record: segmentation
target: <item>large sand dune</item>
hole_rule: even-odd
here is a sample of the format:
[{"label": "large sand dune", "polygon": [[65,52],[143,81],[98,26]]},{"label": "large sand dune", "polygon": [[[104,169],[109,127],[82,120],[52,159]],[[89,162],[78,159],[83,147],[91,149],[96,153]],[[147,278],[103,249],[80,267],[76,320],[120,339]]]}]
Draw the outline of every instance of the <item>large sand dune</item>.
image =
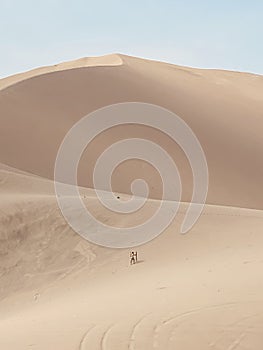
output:
[{"label": "large sand dune", "polygon": [[[261,159],[263,114],[262,77],[243,73],[193,69],[119,55],[112,55],[100,58],[84,59],[78,61],[39,69],[0,81],[0,199],[0,349],[7,350],[203,350],[263,350],[263,312],[262,245],[263,207],[261,182],[263,169]],[[139,264],[129,266],[129,250],[108,249],[91,244],[72,231],[62,216],[57,204],[52,180],[54,161],[58,147],[68,129],[87,113],[105,105],[125,101],[138,101],[154,103],[169,108],[183,118],[192,128],[200,140],[207,157],[210,176],[208,202],[200,219],[187,235],[179,235],[179,229],[187,208],[187,203],[182,203],[176,219],[160,237],[138,248]],[[184,187],[183,201],[189,201],[192,190],[191,170],[180,148],[156,130],[130,126],[129,128],[119,127],[101,136],[88,148],[80,167],[80,184],[91,185],[92,164],[103,149],[116,140],[130,136],[145,137],[156,141],[173,155],[181,173]],[[113,215],[100,207],[94,189],[82,188],[81,193],[85,203],[102,222],[122,227],[136,223],[137,218],[130,215]],[[132,179],[142,175],[150,182],[158,180],[152,170],[138,163],[132,163],[115,174],[114,190],[129,193]],[[159,205],[160,188],[155,186],[150,199],[138,219],[146,219]]]},{"label": "large sand dune", "polygon": [[[59,146],[66,133],[77,121],[90,112],[107,105],[120,102],[137,101],[152,103],[165,107],[176,113],[187,122],[199,139],[207,157],[210,179],[208,204],[229,205],[259,209],[263,208],[261,185],[263,170],[261,155],[263,144],[262,132],[263,124],[263,77],[251,74],[222,71],[193,69],[120,55],[111,55],[96,59],[84,59],[51,67],[39,69],[3,80],[0,95],[1,127],[0,132],[0,158],[2,162],[19,169],[52,179],[55,159]],[[118,126],[96,138],[85,151],[79,170],[79,180],[81,185],[92,187],[92,174],[94,163],[101,151],[114,141],[130,137],[143,137],[156,141],[174,157],[183,179],[183,201],[189,201],[192,193],[192,176],[190,167],[181,149],[168,138],[159,132],[151,128],[135,126]],[[150,182],[151,197],[160,199],[160,186],[156,174],[136,161],[130,161],[129,166],[118,168],[114,174],[113,181],[114,190],[125,193],[130,191],[130,183],[133,178],[144,177]]]}]

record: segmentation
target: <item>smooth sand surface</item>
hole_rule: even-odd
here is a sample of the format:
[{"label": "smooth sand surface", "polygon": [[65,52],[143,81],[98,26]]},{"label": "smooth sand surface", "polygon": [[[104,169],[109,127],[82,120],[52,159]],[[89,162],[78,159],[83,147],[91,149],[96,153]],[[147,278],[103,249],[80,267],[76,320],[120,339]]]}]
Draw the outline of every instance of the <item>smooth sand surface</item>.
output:
[{"label": "smooth sand surface", "polygon": [[[0,348],[10,350],[31,349],[92,350],[111,349],[115,350],[190,349],[217,349],[221,350],[244,349],[261,350],[263,339],[262,266],[263,262],[262,251],[263,238],[262,234],[263,216],[262,211],[215,206],[207,206],[201,218],[188,235],[179,235],[179,225],[184,216],[187,205],[183,203],[176,219],[166,232],[151,242],[138,248],[139,264],[129,267],[129,250],[112,250],[92,245],[73,232],[65,222],[57,206],[52,183],[47,180],[2,170],[0,174],[0,184],[1,202],[0,206],[1,258],[0,272],[1,280]],[[86,201],[92,201],[95,196],[87,189]],[[152,201],[153,206],[158,205],[158,201]],[[110,218],[104,215],[105,222]]]},{"label": "smooth sand surface", "polygon": [[[85,59],[36,70],[2,80],[0,94],[1,125],[0,134],[0,349],[9,350],[262,350],[263,342],[263,256],[262,252],[263,238],[262,164],[263,78],[252,74],[187,68],[120,55],[111,55],[100,58]],[[68,129],[85,114],[105,105],[125,101],[139,101],[155,103],[173,110],[189,124],[198,136],[207,156],[210,176],[208,202],[200,219],[186,236],[178,233],[188,205],[182,202],[177,217],[165,232],[156,239],[138,248],[139,262],[133,266],[129,266],[129,249],[115,250],[93,245],[72,231],[59,210],[52,181],[55,156],[60,143]],[[144,137],[157,141],[173,155],[181,173],[184,188],[183,199],[187,203],[192,193],[191,171],[182,151],[162,134],[153,130],[130,126],[114,130],[99,137],[89,148],[86,157],[92,165],[100,153],[112,142],[129,136]],[[160,187],[154,186],[150,200],[138,216],[112,214],[100,207],[94,189],[82,189],[81,193],[86,206],[103,222],[120,227],[129,226],[147,218],[159,205]],[[114,187],[115,191],[129,193],[131,179],[142,176],[154,183],[158,180],[150,168],[134,163],[117,171]],[[90,185],[90,167],[86,168],[85,155],[80,170],[80,185]]]},{"label": "smooth sand surface", "polygon": [[[90,112],[107,105],[120,102],[137,101],[152,103],[167,108],[176,113],[193,129],[205,152],[209,168],[210,183],[207,203],[211,204],[263,209],[263,198],[261,188],[263,173],[262,153],[263,145],[263,76],[244,73],[212,70],[204,70],[182,67],[120,55],[110,55],[91,60],[92,64],[88,65],[89,59],[58,65],[59,71],[56,66],[38,70],[13,77],[14,84],[0,91],[1,124],[0,133],[0,161],[13,167],[44,177],[53,178],[55,160],[59,146],[68,130],[79,120]],[[131,125],[116,127],[95,138],[84,153],[79,168],[79,184],[88,187],[93,187],[92,176],[94,164],[101,152],[114,142],[131,137],[144,137],[160,144],[175,159],[183,181],[183,201],[190,202],[192,191],[192,175],[190,166],[183,152],[177,144],[160,132],[145,126]],[[119,166],[113,174],[113,191],[129,193],[131,180],[138,177],[146,177],[151,189],[150,196],[154,198],[160,198],[161,183],[156,173],[145,167],[145,163],[131,160],[127,166]]]}]

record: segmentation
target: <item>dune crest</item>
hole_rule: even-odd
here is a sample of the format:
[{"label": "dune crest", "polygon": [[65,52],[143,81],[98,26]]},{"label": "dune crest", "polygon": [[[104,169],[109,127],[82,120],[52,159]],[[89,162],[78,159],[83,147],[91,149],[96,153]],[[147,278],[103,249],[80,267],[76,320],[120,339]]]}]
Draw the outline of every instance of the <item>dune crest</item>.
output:
[{"label": "dune crest", "polygon": [[110,54],[102,56],[94,57],[86,57],[49,66],[42,67],[31,70],[27,72],[19,73],[6,78],[0,79],[0,90],[30,78],[49,73],[66,70],[72,69],[94,67],[101,67],[118,66],[124,64],[120,54]]}]

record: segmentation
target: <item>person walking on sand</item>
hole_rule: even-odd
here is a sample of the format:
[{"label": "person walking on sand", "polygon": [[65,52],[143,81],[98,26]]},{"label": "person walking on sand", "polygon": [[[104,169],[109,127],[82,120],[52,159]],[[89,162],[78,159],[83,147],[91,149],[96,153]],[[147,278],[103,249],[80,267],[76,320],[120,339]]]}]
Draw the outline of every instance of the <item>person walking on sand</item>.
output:
[{"label": "person walking on sand", "polygon": [[132,251],[130,254],[130,265],[136,264],[138,261],[138,252],[136,251],[137,252]]},{"label": "person walking on sand", "polygon": [[135,252],[132,251],[130,254],[130,265],[132,265],[136,263]]}]

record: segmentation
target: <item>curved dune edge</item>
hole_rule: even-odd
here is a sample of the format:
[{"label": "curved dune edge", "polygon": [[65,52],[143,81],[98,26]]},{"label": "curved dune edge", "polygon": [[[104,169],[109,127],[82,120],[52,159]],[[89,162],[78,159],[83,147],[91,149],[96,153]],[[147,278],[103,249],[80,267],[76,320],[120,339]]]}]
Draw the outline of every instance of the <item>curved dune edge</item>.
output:
[{"label": "curved dune edge", "polygon": [[[102,350],[158,350],[178,348],[184,350],[199,348],[204,350],[244,348],[262,350],[263,305],[261,300],[263,285],[261,276],[262,266],[262,238],[263,211],[259,211],[213,206],[207,206],[199,222],[189,234],[181,235],[176,231],[185,213],[184,206],[174,223],[158,238],[138,248],[140,264],[129,266],[129,250],[111,250],[93,245],[73,232],[62,217],[54,196],[45,196],[52,188],[52,181],[7,172],[3,170],[0,174],[0,237],[1,241],[0,268],[1,285],[0,292],[0,348],[11,350],[34,348],[41,350],[51,349],[64,350]],[[1,188],[9,189],[3,195]],[[86,201],[93,200],[87,196]]]},{"label": "curved dune edge", "polygon": [[110,54],[102,56],[94,57],[86,57],[75,60],[64,62],[50,66],[38,68],[32,70],[7,77],[0,80],[0,90],[4,89],[10,86],[25,80],[44,74],[66,70],[81,68],[96,67],[102,67],[119,66],[123,64],[123,60],[120,54]]},{"label": "curved dune edge", "polygon": [[137,63],[143,64],[154,64],[161,67],[162,66],[190,74],[197,77],[201,77],[204,76],[210,79],[215,80],[216,84],[224,84],[230,82],[232,78],[240,78],[241,74],[245,80],[251,81],[261,79],[262,76],[254,73],[217,69],[208,69],[183,66],[155,60],[135,57],[117,53],[99,56],[84,57],[79,59],[62,62],[54,65],[41,67],[13,75],[0,79],[0,90],[4,89],[15,84],[31,78],[50,73],[80,68],[99,67],[115,67],[131,63],[134,65]]}]

